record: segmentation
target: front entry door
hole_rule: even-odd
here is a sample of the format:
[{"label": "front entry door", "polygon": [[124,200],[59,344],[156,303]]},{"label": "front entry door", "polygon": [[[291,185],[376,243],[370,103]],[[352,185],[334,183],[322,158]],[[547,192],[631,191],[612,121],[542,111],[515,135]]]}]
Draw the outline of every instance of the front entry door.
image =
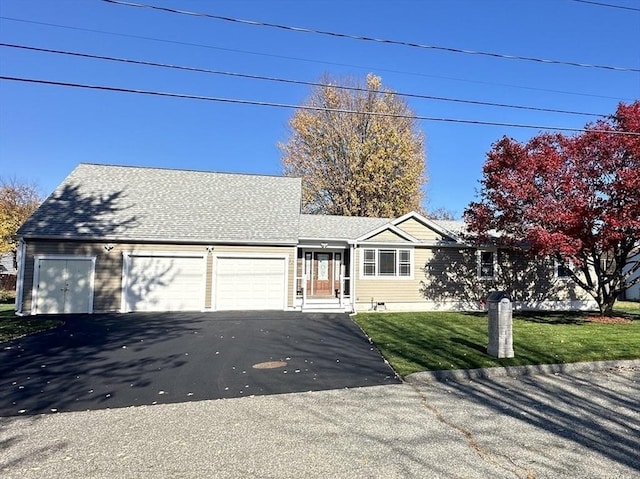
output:
[{"label": "front entry door", "polygon": [[340,287],[340,275],[343,256],[342,251],[335,252],[330,250],[304,251],[304,263],[303,267],[306,280],[306,296],[313,298],[334,298]]},{"label": "front entry door", "polygon": [[313,277],[312,294],[315,296],[333,296],[333,253],[321,252],[315,252],[313,259]]}]

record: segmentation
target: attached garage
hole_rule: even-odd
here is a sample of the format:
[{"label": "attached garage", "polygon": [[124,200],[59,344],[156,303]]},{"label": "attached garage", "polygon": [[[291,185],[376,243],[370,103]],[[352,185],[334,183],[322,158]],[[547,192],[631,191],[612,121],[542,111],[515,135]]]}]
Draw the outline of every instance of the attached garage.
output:
[{"label": "attached garage", "polygon": [[93,307],[95,257],[91,257],[56,255],[36,255],[34,259],[34,278],[32,296],[34,304],[32,314],[92,313]]},{"label": "attached garage", "polygon": [[213,307],[217,310],[284,310],[286,306],[287,278],[287,256],[216,256],[214,265],[213,290]]},{"label": "attached garage", "polygon": [[145,311],[202,311],[205,306],[205,281],[206,259],[205,255],[200,253],[150,252],[125,252],[123,264],[123,301],[122,312]]}]

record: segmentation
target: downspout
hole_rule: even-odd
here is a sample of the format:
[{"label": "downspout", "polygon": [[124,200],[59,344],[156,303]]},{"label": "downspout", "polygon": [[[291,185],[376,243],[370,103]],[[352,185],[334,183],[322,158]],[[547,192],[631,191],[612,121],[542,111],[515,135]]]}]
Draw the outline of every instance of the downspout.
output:
[{"label": "downspout", "polygon": [[19,245],[16,252],[17,256],[16,260],[17,268],[17,273],[16,294],[14,308],[16,315],[23,316],[23,301],[25,260],[26,244],[23,238],[19,238]]},{"label": "downspout", "polygon": [[350,295],[351,307],[352,311],[351,315],[357,315],[356,306],[356,276],[355,272],[356,256],[355,242],[350,243],[350,269],[349,273],[350,281]]}]

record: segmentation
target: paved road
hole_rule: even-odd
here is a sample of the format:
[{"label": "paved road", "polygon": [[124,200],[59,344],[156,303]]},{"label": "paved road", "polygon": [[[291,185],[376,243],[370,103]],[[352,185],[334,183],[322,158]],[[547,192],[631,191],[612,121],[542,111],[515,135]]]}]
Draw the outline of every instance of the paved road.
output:
[{"label": "paved road", "polygon": [[248,396],[399,383],[394,373],[362,332],[347,315],[305,314],[290,312],[241,312],[235,313],[147,313],[78,315],[63,317],[65,326],[0,345],[0,416],[88,410]]},{"label": "paved road", "polygon": [[0,476],[10,479],[75,478],[372,478],[636,478],[640,476],[640,369],[632,362],[630,366],[607,370],[512,378],[508,377],[422,384],[398,384],[348,389],[167,404],[116,409],[0,418]]}]

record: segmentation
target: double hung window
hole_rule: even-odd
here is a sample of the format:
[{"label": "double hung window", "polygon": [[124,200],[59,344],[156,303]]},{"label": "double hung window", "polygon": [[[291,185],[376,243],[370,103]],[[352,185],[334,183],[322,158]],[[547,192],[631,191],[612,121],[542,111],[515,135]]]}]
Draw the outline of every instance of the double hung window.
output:
[{"label": "double hung window", "polygon": [[478,279],[486,280],[495,278],[497,266],[497,256],[495,251],[485,250],[481,250],[477,252],[477,273]]},{"label": "double hung window", "polygon": [[380,249],[363,249],[363,268],[362,272],[364,277],[411,277],[412,273],[412,255],[410,249],[378,248]]}]

